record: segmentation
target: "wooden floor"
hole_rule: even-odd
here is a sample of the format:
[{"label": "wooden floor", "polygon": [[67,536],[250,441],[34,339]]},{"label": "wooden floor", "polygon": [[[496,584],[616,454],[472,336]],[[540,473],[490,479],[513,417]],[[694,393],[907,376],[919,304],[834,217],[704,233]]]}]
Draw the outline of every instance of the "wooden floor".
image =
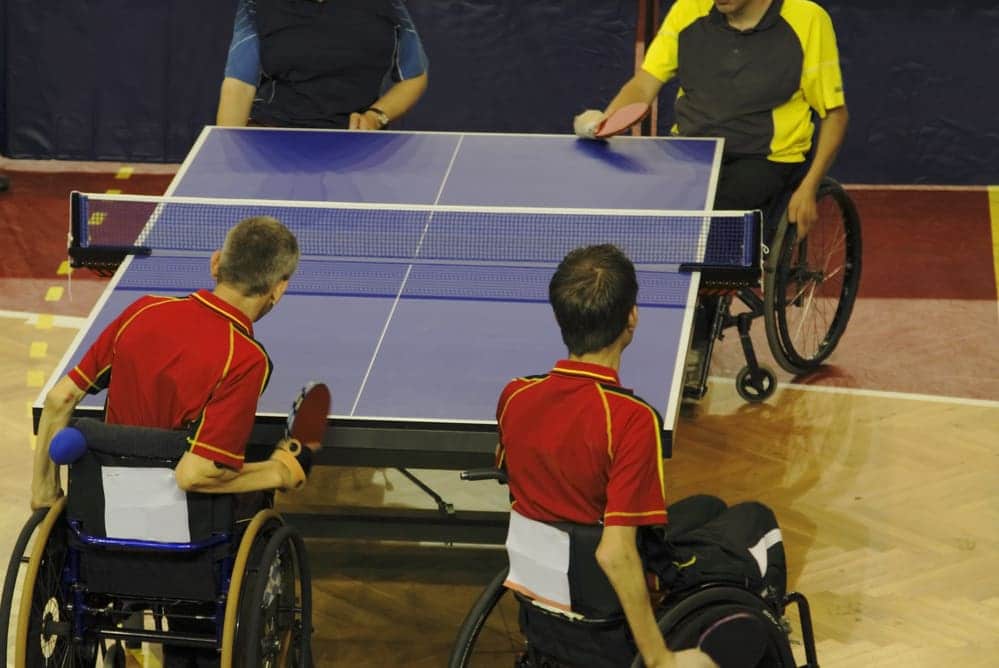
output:
[{"label": "wooden floor", "polygon": [[[820,661],[825,666],[996,666],[999,642],[999,403],[784,386],[767,404],[752,406],[738,399],[730,382],[718,379],[703,402],[686,408],[680,421],[673,458],[667,469],[672,500],[698,491],[716,494],[731,502],[756,498],[772,505],[780,519],[788,551],[791,587],[805,593],[812,603]],[[481,587],[502,564],[503,554],[495,549],[455,546],[309,541],[316,607],[314,648],[319,666],[443,666],[457,626]],[[1,515],[0,552],[6,555],[27,513],[31,444],[28,404],[35,398],[37,377],[55,366],[75,332],[72,320],[39,330],[37,321],[6,317],[0,328],[0,390],[3,394],[0,423],[7,440],[7,455],[0,466],[0,497],[8,510]],[[373,470],[327,470],[304,496],[284,500],[284,505],[312,505],[330,497],[344,503],[432,506],[399,476]],[[459,506],[499,507],[504,495],[493,483],[460,483],[453,473],[427,472],[425,478]]]}]

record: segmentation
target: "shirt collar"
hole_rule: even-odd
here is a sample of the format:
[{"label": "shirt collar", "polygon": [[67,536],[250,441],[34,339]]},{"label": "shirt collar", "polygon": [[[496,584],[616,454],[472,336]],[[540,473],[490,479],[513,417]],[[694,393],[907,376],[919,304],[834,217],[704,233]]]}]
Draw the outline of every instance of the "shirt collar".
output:
[{"label": "shirt collar", "polygon": [[552,370],[552,373],[569,376],[587,378],[604,383],[609,383],[615,385],[620,385],[619,377],[617,371],[609,367],[597,364],[572,360],[564,359],[558,361]]},{"label": "shirt collar", "polygon": [[202,289],[191,295],[197,300],[209,308],[232,321],[252,337],[253,333],[252,321],[241,311],[229,303],[215,295],[210,290]]},{"label": "shirt collar", "polygon": [[745,34],[765,30],[771,27],[778,21],[783,3],[783,0],[772,0],[770,5],[756,26],[745,31],[741,31],[731,27],[727,22],[725,16],[721,14],[713,3],[708,15],[712,21],[728,29]]}]

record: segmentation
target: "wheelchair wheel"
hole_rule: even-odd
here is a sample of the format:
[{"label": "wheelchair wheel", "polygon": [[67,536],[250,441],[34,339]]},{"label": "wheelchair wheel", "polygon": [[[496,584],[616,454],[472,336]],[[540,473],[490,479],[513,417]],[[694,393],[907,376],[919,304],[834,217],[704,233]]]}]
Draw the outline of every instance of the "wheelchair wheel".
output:
[{"label": "wheelchair wheel", "polygon": [[777,381],[775,373],[769,368],[765,366],[759,366],[755,372],[749,365],[742,367],[736,378],[736,390],[743,399],[751,403],[759,403],[764,401],[772,395],[776,389]]},{"label": "wheelchair wheel", "polygon": [[[674,651],[696,647],[700,638],[717,620],[734,615],[747,615],[759,622],[765,636],[762,640],[760,650],[763,656],[752,665],[792,668],[796,665],[786,631],[774,613],[764,601],[746,590],[727,586],[711,586],[697,591],[669,607],[659,618],[658,623],[669,648]],[[632,664],[633,668],[645,666],[639,655]],[[732,668],[722,664],[719,668]]]},{"label": "wheelchair wheel", "polygon": [[311,636],[311,580],[303,541],[294,529],[284,525],[282,519],[273,510],[265,510],[256,515],[242,538],[233,570],[223,632],[222,667],[245,666],[308,668],[311,664],[310,642]]},{"label": "wheelchair wheel", "polygon": [[8,632],[10,624],[10,615],[13,604],[14,591],[23,566],[27,564],[29,558],[25,556],[28,544],[35,531],[36,527],[44,520],[48,513],[48,509],[35,510],[26,522],[18,536],[11,554],[5,578],[0,605],[0,658],[6,666],[7,661],[8,639]]},{"label": "wheelchair wheel", "polygon": [[62,497],[47,513],[37,528],[27,571],[23,582],[15,644],[15,664],[17,668],[52,666],[96,666],[98,645],[96,639],[84,639],[76,642],[72,637],[71,594],[61,580],[69,551],[67,543],[67,528],[64,519],[66,499]]},{"label": "wheelchair wheel", "polygon": [[459,630],[448,663],[449,668],[466,668],[495,667],[510,668],[521,664],[526,648],[526,642],[520,630],[519,619],[519,604],[514,595],[503,585],[508,573],[508,568],[504,568],[491,580],[468,613]]},{"label": "wheelchair wheel", "polygon": [[768,342],[774,357],[781,367],[794,374],[804,373],[816,368],[833,352],[846,329],[856,298],[861,272],[862,243],[859,217],[851,199],[836,181],[826,177],[821,184],[817,194],[818,220],[805,239],[797,240],[795,226],[788,222],[786,213],[780,220],[767,263],[764,282],[764,315]]}]

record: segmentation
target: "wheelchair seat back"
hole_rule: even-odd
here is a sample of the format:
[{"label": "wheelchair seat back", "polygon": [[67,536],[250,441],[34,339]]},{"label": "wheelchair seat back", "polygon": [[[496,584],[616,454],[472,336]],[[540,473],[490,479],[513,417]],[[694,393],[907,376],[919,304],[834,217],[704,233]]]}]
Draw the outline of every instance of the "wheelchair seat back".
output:
[{"label": "wheelchair seat back", "polygon": [[217,561],[228,556],[233,525],[233,498],[229,495],[185,493],[176,486],[173,469],[188,446],[183,432],[105,424],[92,419],[79,419],[72,424],[85,435],[88,450],[70,466],[66,516],[71,546],[80,552],[80,577],[88,592],[136,596],[210,601],[216,598],[221,574]]},{"label": "wheelchair seat back", "polygon": [[505,585],[515,592],[520,603],[520,626],[528,642],[533,665],[592,666],[617,666],[630,659],[635,650],[617,595],[596,559],[596,550],[602,535],[603,526],[536,522],[511,511],[511,523],[506,546],[511,568]]}]

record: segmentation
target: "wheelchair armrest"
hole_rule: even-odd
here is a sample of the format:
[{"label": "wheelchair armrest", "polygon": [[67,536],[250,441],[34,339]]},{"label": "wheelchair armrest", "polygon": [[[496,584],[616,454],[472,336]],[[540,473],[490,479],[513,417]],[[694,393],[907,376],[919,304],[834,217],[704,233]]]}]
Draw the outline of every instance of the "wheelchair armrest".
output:
[{"label": "wheelchair armrest", "polygon": [[491,479],[495,480],[500,484],[507,484],[507,474],[505,470],[494,468],[482,468],[480,469],[472,469],[460,472],[460,477],[462,480],[475,481]]}]

